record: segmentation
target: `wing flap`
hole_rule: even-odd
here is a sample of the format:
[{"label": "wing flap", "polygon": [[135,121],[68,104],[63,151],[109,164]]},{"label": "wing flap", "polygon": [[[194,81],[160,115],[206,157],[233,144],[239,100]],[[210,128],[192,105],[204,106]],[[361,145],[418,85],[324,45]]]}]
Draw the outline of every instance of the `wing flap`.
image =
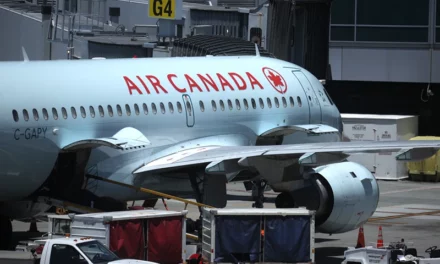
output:
[{"label": "wing flap", "polygon": [[426,159],[434,155],[438,150],[434,148],[425,148],[423,149],[406,149],[401,151],[396,155],[396,159],[402,161],[418,161]]},{"label": "wing flap", "polygon": [[[207,146],[185,150],[187,155],[181,155],[181,151],[175,153],[158,159],[144,165],[133,172],[135,174],[179,167],[213,163],[209,168],[215,167],[216,163],[229,160],[238,159],[243,160],[250,157],[261,156],[292,159],[297,158],[301,161],[311,164],[320,163],[330,163],[339,161],[347,157],[352,154],[361,153],[370,153],[393,152],[404,151],[395,158],[402,160],[403,155],[409,151],[411,155],[405,154],[405,160],[419,160],[424,157],[432,156],[440,147],[440,141],[411,140],[413,141],[375,142],[335,142],[285,145],[261,146]],[[181,157],[177,159],[169,159],[172,157]]]}]

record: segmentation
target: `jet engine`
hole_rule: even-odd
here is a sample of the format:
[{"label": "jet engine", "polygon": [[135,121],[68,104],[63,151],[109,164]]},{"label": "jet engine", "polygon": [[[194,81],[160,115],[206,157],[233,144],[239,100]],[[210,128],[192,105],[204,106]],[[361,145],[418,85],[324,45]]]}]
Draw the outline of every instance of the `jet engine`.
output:
[{"label": "jet engine", "polygon": [[310,178],[312,184],[307,187],[290,193],[285,192],[278,195],[276,202],[276,207],[291,207],[304,206],[311,210],[316,210],[315,223],[317,232],[333,234],[334,233],[344,233],[356,229],[370,218],[376,209],[379,201],[379,188],[377,182],[372,174],[368,169],[361,165],[353,162],[342,162],[318,167],[314,168]]}]

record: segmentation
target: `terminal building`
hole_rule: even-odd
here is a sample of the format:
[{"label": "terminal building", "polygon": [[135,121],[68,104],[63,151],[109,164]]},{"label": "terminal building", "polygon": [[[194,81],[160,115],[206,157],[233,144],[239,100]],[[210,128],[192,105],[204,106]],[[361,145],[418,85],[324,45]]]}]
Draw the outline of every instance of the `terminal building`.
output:
[{"label": "terminal building", "polygon": [[332,0],[331,13],[329,46],[329,62],[332,74],[327,79],[327,88],[333,99],[343,113],[351,113],[419,115],[419,135],[440,135],[440,126],[436,126],[436,116],[440,116],[439,100],[440,66],[440,0],[420,0],[416,1],[402,0]]},{"label": "terminal building", "polygon": [[0,0],[0,39],[0,61],[22,60],[24,47],[30,60],[153,57],[254,54],[253,42],[259,43],[261,56],[273,56],[303,66],[320,79],[326,80],[327,90],[343,113],[419,115],[419,135],[440,135],[440,127],[432,124],[438,110],[440,70],[440,0],[421,0],[417,1],[401,0],[291,0],[169,0],[171,10],[164,5],[161,14],[155,16],[151,14],[150,3],[157,4],[155,0]]}]

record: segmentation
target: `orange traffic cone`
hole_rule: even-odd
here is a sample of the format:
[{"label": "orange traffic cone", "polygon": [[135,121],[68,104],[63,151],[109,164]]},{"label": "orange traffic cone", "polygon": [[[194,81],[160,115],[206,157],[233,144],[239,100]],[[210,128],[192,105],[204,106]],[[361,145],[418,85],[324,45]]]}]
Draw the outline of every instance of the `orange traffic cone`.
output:
[{"label": "orange traffic cone", "polygon": [[363,226],[362,225],[359,229],[358,237],[357,242],[357,244],[355,248],[361,248],[365,247],[365,242]]},{"label": "orange traffic cone", "polygon": [[29,228],[28,232],[39,232],[37,228],[36,222],[35,221],[31,221],[30,226],[30,230]]},{"label": "orange traffic cone", "polygon": [[383,243],[382,227],[380,226],[379,225],[379,230],[377,242],[377,248],[380,248],[384,246]]}]

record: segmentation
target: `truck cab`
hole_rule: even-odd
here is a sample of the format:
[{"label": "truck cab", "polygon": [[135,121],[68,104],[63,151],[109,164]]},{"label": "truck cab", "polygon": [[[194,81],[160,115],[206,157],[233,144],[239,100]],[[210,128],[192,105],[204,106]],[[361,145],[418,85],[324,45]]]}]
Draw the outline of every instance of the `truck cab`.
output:
[{"label": "truck cab", "polygon": [[153,262],[128,259],[120,259],[117,255],[110,251],[107,247],[97,240],[85,237],[81,238],[76,238],[66,237],[64,238],[58,238],[47,240],[40,258],[40,264],[60,263],[67,264],[94,264],[98,263],[103,264],[130,263],[134,263],[157,264]]}]

